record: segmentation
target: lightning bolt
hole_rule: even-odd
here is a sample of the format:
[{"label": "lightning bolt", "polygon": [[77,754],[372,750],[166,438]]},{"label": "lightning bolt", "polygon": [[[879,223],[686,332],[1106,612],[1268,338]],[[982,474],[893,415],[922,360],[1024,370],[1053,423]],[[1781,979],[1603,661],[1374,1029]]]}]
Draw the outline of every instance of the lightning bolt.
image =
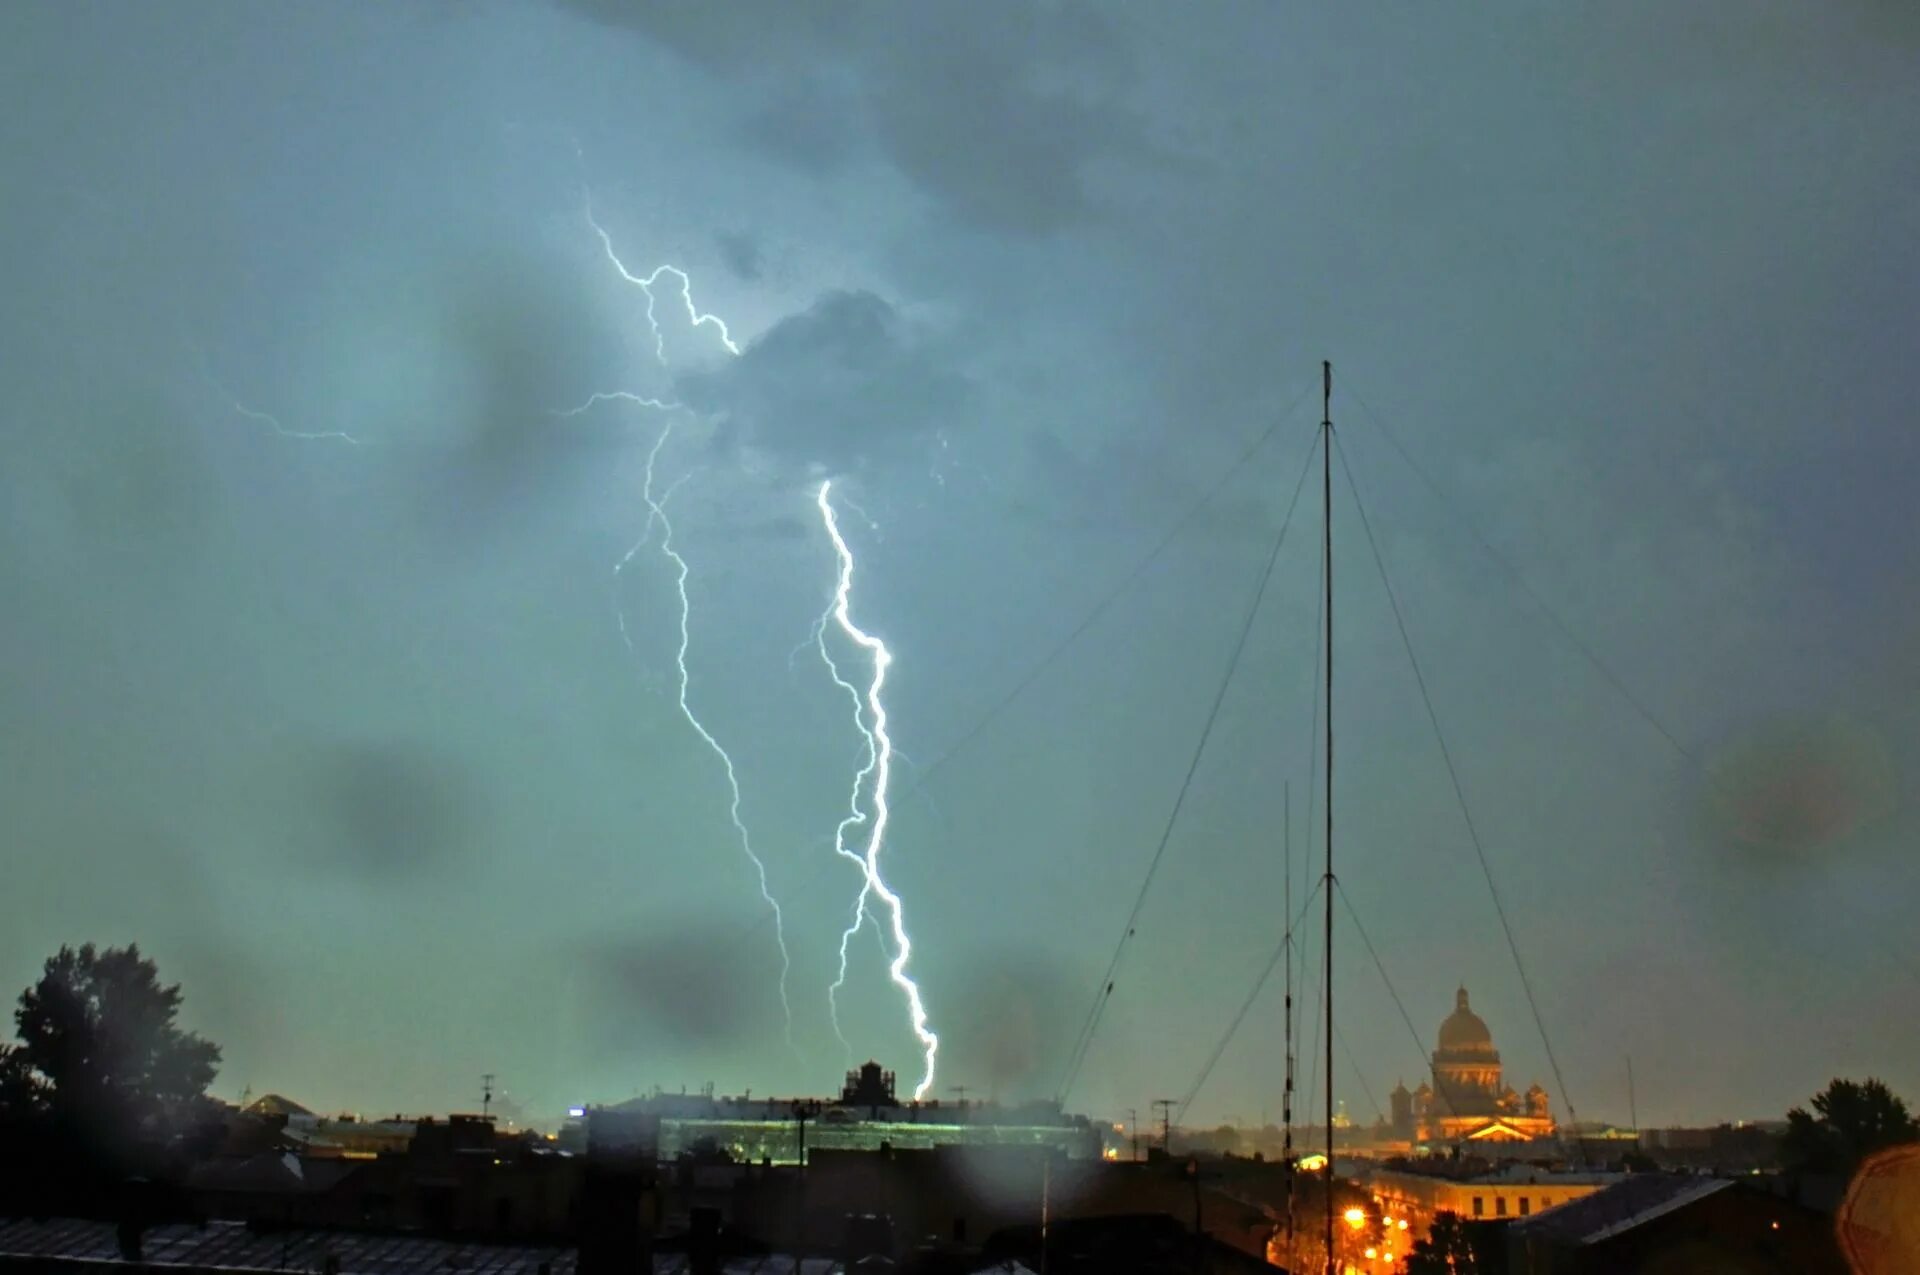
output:
[{"label": "lightning bolt", "polygon": [[329,440],[343,442],[355,447],[366,446],[365,441],[347,432],[338,430],[308,431],[289,428],[272,414],[252,408],[244,403],[207,369],[205,354],[200,354],[202,378],[209,388],[227,403],[234,413],[254,423],[266,425],[279,436],[287,439],[312,441]]},{"label": "lightning bolt", "polygon": [[558,411],[553,414],[565,418],[578,416],[603,403],[617,401],[664,411],[678,410],[683,406],[676,402],[662,400],[627,391],[596,392],[575,408]]},{"label": "lightning bolt", "polygon": [[[755,852],[742,812],[742,792],[733,758],[693,709],[690,700],[690,565],[673,543],[673,527],[665,506],[692,471],[684,472],[656,496],[656,465],[674,429],[671,419],[663,426],[646,457],[642,494],[649,513],[640,536],[613,566],[616,579],[659,530],[658,552],[672,564],[679,611],[676,662],[678,677],[677,703],[684,719],[721,763],[729,791],[729,816],[741,849],[753,867],[761,897],[773,916],[781,961],[779,987],[787,1046],[796,1052],[789,989],[791,958],[785,935],[784,914],[771,889],[765,861]],[[691,326],[716,328],[724,347],[735,357],[741,352],[721,318],[700,312],[692,301],[690,277],[679,268],[664,264],[645,276],[636,275],[621,259],[609,234],[594,217],[590,199],[586,202],[586,217],[607,258],[622,279],[640,288],[646,297],[645,315],[654,337],[656,358],[666,366],[665,338],[656,313],[654,287],[664,273],[676,276]],[[679,403],[625,391],[594,392],[578,406],[558,414],[573,417],[608,402],[621,402],[665,412],[682,410]],[[623,642],[633,650],[623,611],[616,603],[616,617]]]},{"label": "lightning bolt", "polygon": [[641,276],[634,274],[619,257],[609,234],[596,220],[589,199],[586,209],[587,220],[600,240],[607,258],[624,280],[639,287],[647,298],[645,314],[655,339],[656,358],[663,366],[667,364],[664,335],[655,312],[656,299],[654,289],[662,275],[673,275],[679,282],[679,290],[690,324],[696,328],[710,326],[716,330],[723,345],[731,355],[738,356],[741,352],[724,321],[716,315],[699,311],[692,298],[690,278],[685,271],[668,264],[657,265],[649,275]]},{"label": "lightning bolt", "polygon": [[[866,735],[872,759],[856,781],[854,815],[841,823],[835,850],[859,862],[864,876],[852,923],[842,935],[840,979],[834,984],[834,992],[844,983],[848,942],[864,922],[871,897],[878,896],[887,909],[893,949],[888,975],[905,996],[913,1032],[923,1049],[923,1074],[913,1093],[917,1101],[933,1088],[939,1039],[931,1029],[920,988],[907,972],[912,950],[900,896],[887,885],[879,866],[890,815],[888,795],[894,753],[882,696],[892,656],[884,641],[858,627],[851,617],[850,600],[855,561],[838,525],[830,498],[831,479],[818,487],[816,503],[838,558],[838,577],[829,613],[843,634],[870,655],[873,673],[863,698],[856,691],[856,726]],[[857,854],[844,846],[844,831],[866,823],[867,837],[864,851]],[[871,821],[858,810],[858,794],[862,781],[871,775]],[[827,661],[836,681],[852,690],[829,656]],[[823,624],[821,650],[826,656]]]},{"label": "lightning bolt", "polygon": [[[826,641],[827,625],[837,619],[836,613],[851,585],[851,557],[841,548],[841,582],[811,632],[814,643],[834,682],[848,695],[853,711],[853,720],[865,743],[865,761],[853,778],[849,802],[849,812],[837,825],[834,836],[834,851],[862,869],[862,886],[854,905],[852,919],[839,941],[837,974],[828,992],[831,1024],[850,1062],[852,1048],[841,1026],[838,1013],[838,997],[847,980],[849,968],[849,944],[867,917],[867,903],[871,893],[872,874],[867,871],[866,857],[847,846],[848,832],[868,822],[861,799],[866,782],[879,766],[879,752],[877,736],[866,727],[863,700],[857,687],[843,677]],[[842,545],[837,530],[829,524],[837,546]]]},{"label": "lightning bolt", "polygon": [[[673,545],[673,528],[665,507],[672,488],[656,497],[654,489],[657,460],[672,433],[671,420],[662,429],[647,455],[642,494],[648,509],[647,525],[641,541],[631,548],[615,569],[616,573],[629,562],[656,526],[660,529],[659,552],[673,565],[679,609],[678,644],[675,658],[678,675],[678,707],[689,725],[722,764],[730,793],[729,814],[741,848],[754,869],[762,899],[772,912],[781,959],[780,991],[788,1046],[793,1047],[791,1007],[787,985],[792,964],[785,937],[783,911],[771,892],[765,863],[753,848],[749,832],[741,813],[742,794],[732,757],[691,708],[688,654],[690,643],[690,602],[687,585],[691,570],[686,559]],[[622,637],[627,636],[622,620]]]},{"label": "lightning bolt", "polygon": [[[882,696],[892,656],[884,642],[853,623],[850,600],[855,560],[837,522],[829,480],[819,486],[815,500],[838,557],[838,574],[832,601],[813,627],[811,639],[836,684],[847,694],[866,754],[852,782],[846,815],[838,823],[833,841],[836,853],[859,867],[862,881],[850,924],[840,938],[838,974],[828,991],[834,1033],[851,1052],[839,1020],[838,1000],[848,976],[850,942],[869,918],[873,920],[890,978],[906,998],[911,1027],[923,1050],[924,1068],[913,1097],[922,1098],[933,1088],[939,1039],[931,1029],[921,990],[908,971],[912,950],[901,897],[887,883],[879,866],[890,819],[889,794],[895,753]],[[773,914],[782,957],[781,994],[790,1048],[793,1041],[788,985],[791,968],[781,909],[770,891],[765,864],[754,852],[741,812],[741,792],[732,759],[690,707],[688,657],[690,642],[689,566],[673,544],[673,527],[665,509],[673,487],[656,497],[656,466],[673,428],[669,421],[647,455],[643,492],[649,515],[640,537],[614,567],[617,576],[659,530],[658,551],[673,564],[679,601],[678,700],[683,717],[723,764],[729,786],[729,813],[743,850],[754,865],[763,899]],[[643,276],[626,266],[606,229],[595,218],[589,197],[585,215],[614,271],[646,295],[645,313],[659,364],[667,366],[666,341],[658,314],[656,289],[665,276],[673,276],[690,327],[711,327],[730,355],[742,353],[723,319],[698,309],[687,272],[664,263]],[[871,658],[873,675],[864,692],[843,674],[826,636],[830,623]],[[615,400],[668,412],[680,409],[677,403],[627,392],[593,394],[569,415]],[[845,497],[841,500],[873,529],[873,519]],[[862,850],[849,844],[857,829],[866,833]],[[886,925],[871,901],[877,897],[884,906]],[[621,634],[631,648],[621,614]]]},{"label": "lightning bolt", "polygon": [[337,440],[356,447],[364,445],[363,440],[345,431],[305,431],[288,428],[276,417],[266,412],[250,408],[236,399],[231,401],[232,409],[244,418],[267,425],[277,434],[285,438],[299,440]]}]

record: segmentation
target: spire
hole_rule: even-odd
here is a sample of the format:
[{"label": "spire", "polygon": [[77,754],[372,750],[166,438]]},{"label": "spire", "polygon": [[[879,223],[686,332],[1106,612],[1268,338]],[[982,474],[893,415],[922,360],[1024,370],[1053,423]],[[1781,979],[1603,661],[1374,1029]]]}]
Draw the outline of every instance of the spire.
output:
[{"label": "spire", "polygon": [[1466,988],[1462,984],[1458,989],[1456,999],[1456,1009],[1462,1011],[1469,1010],[1469,996]]}]

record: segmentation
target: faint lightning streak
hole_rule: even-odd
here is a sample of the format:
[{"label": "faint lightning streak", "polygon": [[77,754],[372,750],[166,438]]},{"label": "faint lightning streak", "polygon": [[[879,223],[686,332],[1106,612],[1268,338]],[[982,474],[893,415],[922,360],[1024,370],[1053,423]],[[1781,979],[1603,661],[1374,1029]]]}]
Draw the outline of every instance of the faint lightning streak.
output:
[{"label": "faint lightning streak", "polygon": [[649,508],[648,535],[656,523],[661,528],[660,553],[674,565],[679,606],[679,641],[676,656],[679,708],[688,723],[723,765],[730,793],[729,815],[743,851],[754,867],[763,900],[772,912],[781,959],[780,995],[784,1013],[787,1044],[793,1049],[792,1016],[788,990],[791,960],[784,934],[784,917],[778,902],[771,893],[765,863],[753,849],[741,812],[742,796],[733,761],[725,749],[692,710],[689,700],[690,677],[687,659],[690,642],[690,601],[686,585],[691,571],[685,558],[672,546],[673,529],[665,508],[667,492],[656,498],[654,487],[656,461],[672,432],[672,422],[666,424],[647,455],[642,496]]},{"label": "faint lightning streak", "polygon": [[831,480],[821,483],[816,502],[839,559],[839,572],[831,613],[845,636],[871,654],[873,674],[865,695],[866,720],[860,728],[869,734],[875,756],[872,787],[872,818],[862,862],[864,879],[854,926],[856,932],[869,896],[878,895],[888,909],[894,951],[888,974],[906,997],[913,1031],[923,1047],[924,1072],[913,1093],[916,1100],[924,1097],[933,1087],[939,1038],[930,1028],[920,988],[906,972],[912,946],[904,924],[904,908],[900,896],[889,887],[880,872],[879,861],[890,816],[888,797],[893,752],[882,695],[891,654],[883,640],[859,628],[850,617],[850,596],[854,566],[853,556],[839,529],[830,500]]},{"label": "faint lightning streak", "polygon": [[244,418],[268,426],[280,437],[297,440],[338,440],[357,447],[366,445],[364,441],[347,432],[338,430],[308,431],[290,429],[272,414],[249,407],[208,372],[203,370],[202,376],[210,387],[225,400],[234,412]]},{"label": "faint lightning streak", "polygon": [[269,425],[280,436],[291,439],[306,440],[340,440],[357,447],[364,445],[363,441],[348,432],[335,430],[321,431],[303,431],[286,428],[274,415],[247,407],[236,400],[232,405],[236,412],[246,418]]},{"label": "faint lightning streak", "polygon": [[[822,639],[822,633],[831,616],[831,604],[829,608],[809,626],[806,636],[790,650],[787,661],[789,673],[795,672],[798,659],[808,648],[818,646]],[[824,656],[831,666],[831,658]]]},{"label": "faint lightning streak", "polygon": [[710,326],[716,330],[722,343],[729,353],[737,356],[742,352],[732,338],[725,322],[716,315],[699,311],[691,295],[691,281],[687,273],[676,266],[661,264],[646,276],[635,275],[620,259],[609,234],[595,219],[589,200],[585,211],[588,222],[602,243],[606,257],[625,280],[641,288],[647,298],[646,317],[655,338],[656,357],[663,366],[666,362],[664,335],[656,316],[654,286],[663,274],[671,274],[679,280],[680,291],[690,324],[695,327]]},{"label": "faint lightning streak", "polygon": [[664,411],[681,410],[682,404],[644,396],[628,391],[594,392],[586,401],[573,408],[554,411],[552,415],[563,417],[577,417],[604,402],[620,401]]},{"label": "faint lightning streak", "polygon": [[[595,392],[574,408],[553,410],[548,414],[561,418],[574,418],[586,414],[603,403],[622,402],[668,412],[682,409],[680,404],[643,396],[630,391]],[[649,542],[666,506],[678,489],[695,471],[689,470],[679,475],[656,501],[649,500],[649,513],[641,534],[616,562],[613,571],[616,578]],[[635,650],[626,625],[625,614],[615,594],[614,605],[616,624],[623,643],[631,653]],[[666,440],[670,425],[656,441],[649,453],[646,474],[646,488],[650,492],[653,479],[653,462]]]},{"label": "faint lightning streak", "polygon": [[[613,570],[616,580],[631,561],[650,541],[656,524],[664,520],[664,511],[674,495],[694,471],[689,470],[677,477],[657,499],[658,513],[652,507],[656,502],[650,501],[649,514],[641,535],[626,551],[614,565]],[[623,643],[630,652],[636,653],[626,625],[625,610],[621,607],[616,590],[614,609],[617,627]],[[669,425],[650,453],[648,485],[651,485],[651,461],[657,453]]]}]

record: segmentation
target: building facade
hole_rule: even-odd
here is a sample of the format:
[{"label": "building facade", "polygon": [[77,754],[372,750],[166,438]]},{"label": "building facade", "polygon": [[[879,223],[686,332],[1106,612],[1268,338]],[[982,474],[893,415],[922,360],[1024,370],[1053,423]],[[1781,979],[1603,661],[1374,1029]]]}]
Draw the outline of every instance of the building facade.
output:
[{"label": "building facade", "polygon": [[1412,1251],[1412,1245],[1428,1237],[1439,1214],[1450,1213],[1468,1222],[1493,1222],[1526,1219],[1597,1193],[1621,1178],[1616,1174],[1551,1172],[1516,1163],[1500,1171],[1459,1176],[1399,1169],[1364,1170],[1360,1178],[1374,1198],[1389,1249],[1403,1255]]},{"label": "building facade", "polygon": [[1463,986],[1457,991],[1455,1011],[1442,1022],[1431,1058],[1432,1077],[1410,1093],[1401,1082],[1391,1094],[1394,1135],[1415,1143],[1526,1141],[1553,1136],[1556,1130],[1547,1091],[1536,1082],[1522,1096],[1504,1083],[1502,1063],[1485,1022],[1471,1010],[1468,991]]},{"label": "building facade", "polygon": [[737,1163],[794,1164],[815,1150],[872,1151],[884,1146],[902,1150],[957,1146],[1049,1147],[1074,1159],[1101,1159],[1103,1131],[1083,1116],[1067,1116],[1056,1103],[1013,1104],[898,1100],[892,1074],[871,1061],[848,1074],[838,1098],[806,1100],[716,1096],[712,1094],[657,1094],[616,1105],[608,1110],[647,1115],[658,1119],[658,1154],[665,1161],[686,1154],[720,1154]]}]

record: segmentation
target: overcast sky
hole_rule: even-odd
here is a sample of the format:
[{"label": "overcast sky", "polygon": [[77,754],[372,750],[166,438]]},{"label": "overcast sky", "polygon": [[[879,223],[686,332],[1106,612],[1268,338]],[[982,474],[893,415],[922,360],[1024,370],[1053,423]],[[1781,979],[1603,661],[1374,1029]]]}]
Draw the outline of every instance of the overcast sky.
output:
[{"label": "overcast sky", "polygon": [[[1348,490],[1336,475],[1336,867],[1421,1037],[1412,1039],[1343,908],[1336,929],[1341,1099],[1362,1119],[1422,1058],[1464,982],[1521,1089],[1538,1078],[1585,1116],[1626,1121],[1629,1055],[1643,1123],[1777,1116],[1837,1074],[1875,1074],[1920,1099],[1913,766],[1920,741],[1920,538],[1913,521],[1920,280],[1920,19],[1897,0],[1401,8],[1280,4],[662,6],[582,0],[569,4],[8,4],[0,19],[0,781],[0,986],[12,993],[61,942],[140,942],[226,1057],[217,1086],[372,1112],[472,1107],[487,1071],[532,1115],[660,1085],[823,1093],[850,1061],[829,1027],[826,990],[860,877],[829,845],[862,755],[848,704],[807,642],[835,577],[812,492],[830,477],[857,564],[852,613],[893,648],[886,704],[901,763],[887,855],[942,1054],[937,1089],[1051,1093],[1167,818],[1317,426],[1319,360],[1335,362],[1334,417],[1565,1078],[1558,1092]],[[1274,945],[1284,909],[1282,810],[1291,784],[1295,877],[1307,871],[1319,512],[1316,480],[1300,510],[1069,1104],[1107,1114],[1187,1092]],[[794,1044],[784,1041],[775,937],[729,821],[725,773],[677,708],[675,572],[647,523],[645,458],[670,423],[655,475],[688,566],[690,703],[737,763],[744,819],[786,913]],[[1279,1118],[1278,979],[1195,1101],[1192,1120]],[[855,942],[843,1016],[854,1056],[919,1069],[872,931]],[[1179,538],[1001,713],[975,728],[1196,507]],[[653,311],[603,252],[591,215],[635,274],[678,266],[705,324],[663,275]]]}]

